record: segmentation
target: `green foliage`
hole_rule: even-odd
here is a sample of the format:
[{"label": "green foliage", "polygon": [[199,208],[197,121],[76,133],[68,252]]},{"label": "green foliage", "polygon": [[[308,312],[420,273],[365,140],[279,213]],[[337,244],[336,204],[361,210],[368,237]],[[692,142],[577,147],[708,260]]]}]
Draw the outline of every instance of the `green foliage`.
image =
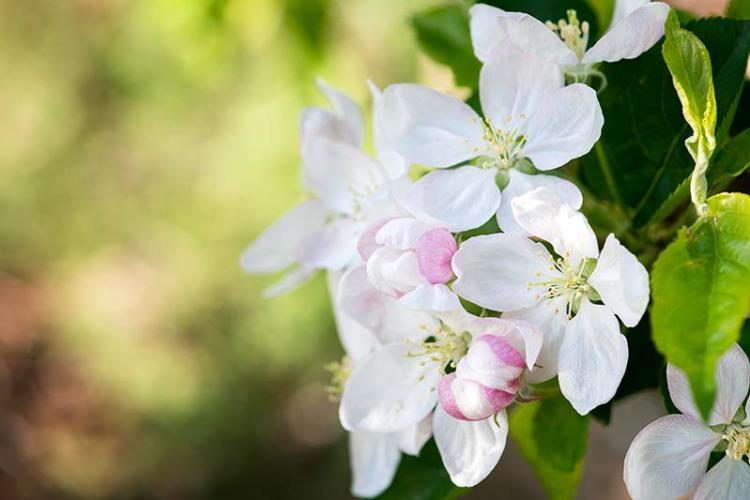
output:
[{"label": "green foliage", "polygon": [[750,19],[750,0],[731,0],[727,8],[726,16],[731,18],[746,19]]},{"label": "green foliage", "polygon": [[521,406],[511,413],[509,427],[511,436],[519,447],[525,458],[534,469],[549,497],[554,500],[574,499],[583,471],[583,459],[586,449],[587,441],[588,417],[579,415],[562,396],[559,395]]},{"label": "green foliage", "polygon": [[699,408],[705,416],[711,408],[716,390],[714,376],[715,362],[739,337],[741,327],[750,305],[750,296],[747,292],[747,284],[750,280],[750,195],[734,193],[716,195],[708,200],[707,216],[701,219],[691,228],[680,231],[677,240],[668,246],[655,263],[652,275],[653,300],[651,313],[653,337],[657,347],[669,361],[687,373]]},{"label": "green foliage", "polygon": [[709,184],[713,189],[713,191],[719,191],[725,188],[732,179],[740,175],[750,166],[750,129],[746,129],[741,133],[730,139],[717,156],[716,160],[708,173]]},{"label": "green foliage", "polygon": [[411,19],[421,49],[437,62],[447,65],[452,69],[456,85],[476,88],[480,69],[480,62],[474,57],[469,28],[469,19],[467,10],[459,5],[451,5],[431,8],[417,14]]},{"label": "green foliage", "polygon": [[[593,151],[583,159],[583,180],[594,194],[603,199],[621,203],[633,219],[633,226],[639,227],[666,217],[688,197],[688,182],[694,162],[681,144],[690,135],[689,128],[681,114],[681,105],[658,45],[638,58],[604,65],[609,85],[599,96],[605,119],[601,139]],[[716,99],[716,121],[717,141],[720,146],[726,139],[743,83],[747,57],[750,50],[750,22],[713,18],[690,22],[685,28],[699,37],[710,55]]]},{"label": "green foliage", "polygon": [[468,489],[456,487],[451,481],[443,465],[436,446],[434,440],[430,440],[423,448],[419,457],[414,457],[403,455],[398,471],[393,482],[386,492],[377,497],[382,500],[412,499],[417,500],[444,500],[458,498]]}]

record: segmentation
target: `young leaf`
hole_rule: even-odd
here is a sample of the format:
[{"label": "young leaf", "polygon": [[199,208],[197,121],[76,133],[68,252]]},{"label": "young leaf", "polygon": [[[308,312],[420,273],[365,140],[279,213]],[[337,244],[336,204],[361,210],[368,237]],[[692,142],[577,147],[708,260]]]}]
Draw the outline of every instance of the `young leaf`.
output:
[{"label": "young leaf", "polygon": [[403,456],[397,473],[390,487],[382,494],[378,498],[382,500],[393,500],[406,498],[420,500],[445,500],[458,498],[469,489],[456,487],[451,481],[443,465],[434,441],[431,439],[423,448],[419,457]]},{"label": "young leaf", "polygon": [[726,17],[742,19],[750,19],[750,0],[731,0],[727,8]]},{"label": "young leaf", "polygon": [[[604,65],[602,69],[607,76],[610,85],[599,95],[605,118],[602,137],[592,153],[583,159],[583,181],[600,199],[619,200],[633,217],[635,228],[665,217],[685,200],[689,191],[686,183],[692,171],[693,161],[682,143],[689,135],[689,128],[681,114],[681,105],[661,53],[661,47],[657,45],[639,58]],[[721,144],[726,140],[743,84],[747,58],[750,51],[750,22],[713,18],[689,22],[685,28],[700,38],[710,54],[716,98],[716,131],[717,144]],[[686,188],[680,192],[674,193],[684,182]],[[660,209],[669,199],[669,206]]]},{"label": "young leaf", "polygon": [[468,13],[465,8],[459,5],[449,5],[427,9],[417,14],[412,19],[412,23],[415,30],[418,42],[423,51],[437,62],[448,66],[452,69],[456,85],[477,88],[480,63],[474,55],[469,28],[469,22]]},{"label": "young leaf", "polygon": [[666,356],[667,361],[684,370],[688,376],[699,408],[706,416],[712,405],[716,389],[714,375],[716,361],[739,337],[739,332],[750,305],[750,295],[746,289],[750,279],[750,196],[738,193],[725,193],[708,198],[707,215],[690,228],[681,231],[677,239],[664,250],[655,263],[652,273],[652,307],[651,312],[652,332],[657,349]]},{"label": "young leaf", "polygon": [[510,416],[509,428],[512,437],[529,463],[535,471],[549,497],[554,500],[566,500],[574,498],[583,473],[583,462],[587,441],[588,417],[579,415],[561,395],[536,402],[519,406]]}]

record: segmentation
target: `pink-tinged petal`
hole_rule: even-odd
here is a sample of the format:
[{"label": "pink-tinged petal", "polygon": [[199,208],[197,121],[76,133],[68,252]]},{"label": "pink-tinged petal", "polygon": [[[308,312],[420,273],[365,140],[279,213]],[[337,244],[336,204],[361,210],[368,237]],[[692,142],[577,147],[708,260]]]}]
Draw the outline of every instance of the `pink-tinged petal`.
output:
[{"label": "pink-tinged petal", "polygon": [[614,62],[624,59],[634,59],[655,45],[663,35],[665,23],[669,10],[669,6],[661,2],[652,2],[637,8],[623,19],[619,20],[612,25],[607,33],[599,39],[596,44],[587,51],[582,60],[583,64],[592,64],[600,62]]},{"label": "pink-tinged petal", "polygon": [[[746,353],[735,343],[718,361],[716,367],[716,375],[717,391],[715,400],[707,422],[710,425],[727,424],[732,422],[739,408],[745,399],[750,388],[750,364]],[[698,420],[702,419],[696,407],[688,379],[684,372],[670,363],[667,367],[667,380],[670,396],[675,406],[684,414],[689,415]]]},{"label": "pink-tinged petal", "polygon": [[530,116],[547,95],[564,86],[564,79],[562,71],[557,65],[534,57],[530,57],[528,53],[509,45],[497,50],[481,69],[479,86],[481,103],[484,115],[496,129],[510,131],[515,129],[526,117]]},{"label": "pink-tinged petal", "polygon": [[360,107],[349,97],[328,84],[319,77],[316,81],[317,86],[326,97],[330,103],[337,117],[344,123],[354,139],[353,145],[362,148],[364,137],[364,121]]},{"label": "pink-tinged petal", "polygon": [[453,276],[451,265],[452,258],[457,250],[457,244],[452,234],[447,230],[440,228],[435,228],[421,235],[415,248],[420,271],[430,284],[434,284],[445,283],[451,280]]},{"label": "pink-tinged petal", "polygon": [[588,153],[599,139],[604,120],[595,90],[584,84],[572,84],[549,94],[537,106],[526,122],[524,132],[527,136],[528,141],[523,151],[532,161],[538,170],[551,170],[562,166],[572,160]]},{"label": "pink-tinged petal", "polygon": [[638,324],[646,309],[649,299],[649,290],[648,273],[645,268],[630,251],[623,247],[614,235],[610,234],[607,238],[598,260],[594,271],[587,281],[596,289],[602,300],[622,321],[627,327],[633,327]]},{"label": "pink-tinged petal", "polygon": [[721,441],[721,435],[712,431],[702,423],[689,416],[677,415],[669,415],[653,422],[640,431],[631,444],[625,458],[624,471],[624,480],[630,495],[636,500],[652,500],[675,499],[687,494],[698,485],[706,471],[711,451]]},{"label": "pink-tinged petal", "polygon": [[599,256],[599,250],[596,236],[584,215],[565,204],[556,193],[545,187],[539,187],[520,196],[515,197],[511,203],[514,216],[517,222],[526,233],[549,242],[553,247],[556,253],[567,258],[573,268],[577,266],[583,258],[595,258]]},{"label": "pink-tinged petal", "polygon": [[475,338],[466,356],[459,361],[456,371],[457,376],[465,380],[471,380],[489,388],[502,390],[514,394],[519,386],[519,380],[526,367],[525,360],[522,354],[502,336],[489,334],[485,334]]},{"label": "pink-tinged petal", "polygon": [[620,332],[617,320],[612,312],[605,306],[592,304],[588,299],[583,299],[579,311],[573,319],[568,322],[560,350],[558,364],[558,378],[561,391],[578,413],[585,415],[594,408],[609,401],[615,394],[624,374],[628,357],[628,347],[626,339]]},{"label": "pink-tinged petal", "polygon": [[562,343],[567,322],[564,300],[559,297],[551,301],[545,301],[526,309],[505,313],[502,318],[509,320],[513,319],[524,320],[533,324],[542,332],[543,338],[542,345],[534,362],[534,366],[525,379],[530,383],[540,383],[555,377],[558,372],[558,360],[560,347]]},{"label": "pink-tinged petal", "polygon": [[500,30],[509,43],[535,57],[561,66],[576,65],[578,61],[576,54],[566,46],[558,36],[543,23],[530,15],[524,14],[513,16],[506,16],[499,19]]},{"label": "pink-tinged petal", "polygon": [[423,363],[421,359],[409,355],[409,346],[400,343],[385,346],[355,366],[346,382],[339,410],[339,417],[344,428],[351,431],[388,432],[397,432],[422,421],[432,410],[437,402],[437,386],[440,379],[440,373],[435,363]]},{"label": "pink-tinged petal", "polygon": [[499,226],[505,233],[524,234],[524,230],[517,223],[512,211],[512,200],[539,187],[544,187],[555,193],[561,201],[575,210],[579,210],[582,205],[582,194],[576,185],[571,182],[556,176],[539,174],[535,175],[524,174],[514,169],[509,170],[510,182],[502,192],[501,204],[497,212],[497,221]]},{"label": "pink-tinged petal", "polygon": [[487,387],[475,381],[463,379],[452,372],[441,380],[438,387],[438,398],[443,409],[452,417],[461,420],[474,421],[483,420],[495,414],[508,406],[513,402],[514,394],[500,390]]},{"label": "pink-tinged petal", "polygon": [[483,139],[484,129],[481,118],[469,106],[459,99],[416,84],[398,84],[387,87],[383,93],[381,104],[383,129],[387,131],[390,142],[395,150],[410,162],[436,168],[449,167],[476,157],[485,144]]},{"label": "pink-tinged petal", "polygon": [[400,201],[409,212],[425,220],[454,232],[466,231],[480,226],[489,220],[496,212],[501,200],[501,195],[495,181],[495,172],[491,169],[486,170],[472,166],[465,166],[454,169],[430,172],[409,187],[407,196]]},{"label": "pink-tinged petal", "polygon": [[456,294],[444,284],[432,284],[426,283],[416,287],[413,291],[403,294],[398,300],[398,303],[409,309],[420,311],[430,311],[441,312],[458,310],[462,307]]},{"label": "pink-tinged petal", "polygon": [[453,483],[461,487],[470,487],[474,486],[487,477],[497,464],[505,448],[508,430],[507,416],[505,411],[498,413],[495,417],[473,422],[455,419],[438,406],[435,411],[433,422],[433,430],[436,443],[444,465]]},{"label": "pink-tinged petal", "polygon": [[352,478],[351,491],[353,496],[364,498],[373,498],[383,492],[391,483],[399,464],[401,456],[395,436],[391,434],[360,432],[352,432],[349,436],[349,455]]},{"label": "pink-tinged petal", "polygon": [[503,317],[502,321],[504,325],[511,325],[501,333],[507,340],[512,345],[523,354],[526,366],[529,370],[533,370],[542,348],[544,340],[544,335],[540,329],[532,322],[516,318],[508,317]]},{"label": "pink-tinged petal", "polygon": [[413,425],[398,433],[398,437],[399,447],[402,452],[412,456],[418,456],[422,448],[432,435],[432,422],[433,416],[430,414],[417,424]]},{"label": "pink-tinged petal", "polygon": [[435,226],[411,217],[397,217],[387,222],[378,232],[376,236],[376,242],[394,249],[405,250],[414,249],[422,235],[433,228]]},{"label": "pink-tinged petal", "polygon": [[401,251],[386,247],[382,247],[375,251],[367,261],[367,275],[374,287],[390,297],[397,298],[404,294],[413,290],[420,285],[426,282],[419,269],[416,254],[412,251]]},{"label": "pink-tinged petal", "polygon": [[382,246],[377,242],[376,237],[378,232],[390,219],[386,218],[377,221],[367,226],[360,236],[357,242],[357,250],[363,261],[367,261],[374,251]]},{"label": "pink-tinged petal", "polygon": [[458,295],[482,307],[501,312],[510,311],[527,308],[539,302],[544,291],[539,287],[533,287],[529,284],[544,280],[549,266],[550,255],[542,244],[533,242],[525,237],[503,234],[474,236],[460,246],[453,259],[453,270],[457,278],[452,287]]},{"label": "pink-tinged petal", "polygon": [[308,200],[291,209],[269,227],[251,244],[244,251],[241,256],[240,263],[243,270],[248,273],[272,273],[280,271],[297,261],[297,253],[299,245],[312,233],[319,229],[323,224],[328,214],[327,208],[318,200]]},{"label": "pink-tinged petal", "polygon": [[727,456],[721,460],[709,470],[705,477],[694,493],[693,500],[715,500],[719,499],[736,500],[742,500],[750,498],[750,466],[742,460],[735,460]]}]

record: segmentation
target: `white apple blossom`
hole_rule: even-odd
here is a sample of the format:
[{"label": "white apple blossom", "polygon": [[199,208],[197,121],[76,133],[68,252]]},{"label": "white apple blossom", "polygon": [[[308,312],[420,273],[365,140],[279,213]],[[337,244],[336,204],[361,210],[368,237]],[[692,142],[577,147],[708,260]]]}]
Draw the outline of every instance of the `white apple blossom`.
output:
[{"label": "white apple blossom", "polygon": [[[460,486],[473,486],[486,477],[497,463],[504,449],[508,428],[505,410],[519,386],[522,370],[516,365],[517,357],[509,357],[511,351],[523,357],[526,369],[532,369],[542,341],[540,331],[528,322],[474,317],[463,311],[435,314],[428,322],[419,324],[415,329],[388,336],[389,341],[353,369],[345,384],[340,411],[340,418],[344,428],[354,432],[386,433],[409,427],[428,418],[432,418],[432,430],[444,464],[453,482]],[[339,294],[343,297],[353,290],[369,286],[365,271],[361,268],[351,270],[344,276]],[[454,384],[449,383],[461,376],[461,383],[472,386],[464,392]],[[501,401],[491,396],[502,391],[507,394]],[[378,293],[379,297],[392,301],[391,305],[401,307],[396,301]],[[370,309],[384,311],[375,304],[370,304]],[[439,399],[438,392],[445,393]],[[421,313],[405,312],[412,315]]]},{"label": "white apple blossom", "polygon": [[589,34],[589,22],[579,20],[575,11],[568,11],[568,19],[544,23],[527,14],[515,12],[509,12],[484,4],[477,4],[471,8],[471,33],[475,54],[483,62],[490,60],[494,51],[509,44],[557,65],[576,82],[583,82],[592,74],[602,75],[593,68],[597,63],[636,58],[651,47],[663,36],[665,22],[670,7],[665,3],[646,0],[617,0],[611,23],[607,31],[592,47],[588,48]]},{"label": "white apple blossom", "polygon": [[[402,453],[417,456],[422,447],[431,436],[431,418],[425,418],[420,422],[410,425],[399,431],[385,433],[357,431],[349,433],[349,449],[352,478],[351,491],[354,496],[368,498],[375,497],[381,493],[390,485],[397,469]],[[329,365],[329,370],[333,372],[332,394],[338,397],[351,370],[380,347],[381,343],[374,334],[341,310],[338,304],[334,303],[334,315],[339,337],[346,353],[341,362]],[[329,272],[329,289],[334,298],[342,274],[338,272]]]},{"label": "white apple blossom", "polygon": [[446,229],[435,224],[423,222],[413,217],[398,217],[378,221],[363,232],[358,244],[360,255],[366,263],[368,277],[375,288],[409,308],[428,311],[447,311],[460,309],[460,303],[456,295],[446,284],[454,278],[451,265],[453,255],[457,249],[457,244],[453,235]]},{"label": "white apple blossom", "polygon": [[[750,385],[750,362],[740,347],[736,344],[718,360],[716,373],[717,391],[716,398],[707,422],[703,421],[696,407],[686,375],[680,370],[670,365],[667,369],[668,388],[672,401],[682,413],[663,417],[646,426],[634,439],[625,457],[624,478],[629,493],[636,500],[670,500],[688,495],[695,500],[742,500],[750,498],[750,467],[747,462],[750,457],[750,402],[743,407]],[[707,472],[711,451],[723,451],[726,455]]]},{"label": "white apple blossom", "polygon": [[474,237],[463,243],[452,260],[457,279],[452,288],[460,296],[485,308],[505,313],[502,317],[522,319],[535,323],[544,333],[545,341],[537,363],[540,367],[529,378],[536,382],[558,376],[561,391],[579,413],[584,414],[613,397],[625,370],[628,356],[627,341],[620,331],[615,314],[628,326],[636,326],[645,311],[649,296],[648,274],[642,264],[610,233],[600,254],[596,237],[584,216],[563,202],[551,190],[538,188],[513,200],[512,207],[517,221],[527,233],[550,244],[557,256],[552,255],[543,244],[520,235],[496,234]]},{"label": "white apple blossom", "polygon": [[[474,159],[476,164],[431,172],[403,190],[397,197],[409,212],[423,219],[439,223],[452,232],[460,232],[480,226],[496,213],[501,229],[507,232],[520,230],[513,220],[510,204],[512,197],[539,186],[552,187],[570,206],[581,207],[581,193],[574,184],[554,176],[526,174],[518,169],[528,158],[539,171],[551,170],[587,153],[599,138],[603,122],[602,113],[594,91],[583,83],[565,87],[563,75],[556,66],[512,47],[497,50],[485,63],[480,73],[479,92],[484,118],[459,99],[416,84],[398,84],[389,86],[383,93],[382,122],[394,150],[410,162],[442,170]],[[499,185],[506,186],[503,197]]]},{"label": "white apple blossom", "polygon": [[372,85],[375,118],[374,125],[378,160],[370,158],[362,149],[364,138],[364,123],[359,107],[348,97],[318,80],[318,85],[331,103],[333,112],[317,108],[308,108],[302,114],[300,128],[301,153],[303,160],[303,175],[306,187],[312,193],[312,198],[291,209],[267,229],[242,253],[241,264],[245,271],[251,273],[274,273],[295,266],[281,281],[266,290],[265,295],[272,296],[287,292],[310,277],[319,269],[339,270],[358,262],[356,243],[360,233],[369,221],[397,213],[396,207],[389,194],[386,183],[405,174],[405,164],[384,141],[380,120],[380,92]]}]

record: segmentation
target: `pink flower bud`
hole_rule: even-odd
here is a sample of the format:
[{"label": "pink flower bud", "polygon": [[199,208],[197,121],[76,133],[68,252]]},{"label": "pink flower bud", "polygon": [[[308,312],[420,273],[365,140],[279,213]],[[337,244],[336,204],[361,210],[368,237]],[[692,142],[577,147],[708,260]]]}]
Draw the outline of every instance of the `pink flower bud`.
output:
[{"label": "pink flower bud", "polygon": [[491,388],[513,393],[517,392],[520,382],[520,378],[526,367],[524,357],[505,337],[491,334],[483,334],[475,339],[464,358],[458,363],[456,373],[462,379],[471,380]]},{"label": "pink flower bud", "polygon": [[460,378],[454,372],[442,378],[438,388],[438,395],[440,404],[447,413],[457,419],[471,421],[482,420],[491,416],[513,403],[514,394],[500,390],[489,388],[477,382]]},{"label": "pink flower bud", "polygon": [[425,232],[419,239],[415,249],[421,273],[430,284],[446,283],[453,278],[453,274],[451,266],[452,257],[457,250],[457,245],[453,236],[447,229],[437,228]]}]

